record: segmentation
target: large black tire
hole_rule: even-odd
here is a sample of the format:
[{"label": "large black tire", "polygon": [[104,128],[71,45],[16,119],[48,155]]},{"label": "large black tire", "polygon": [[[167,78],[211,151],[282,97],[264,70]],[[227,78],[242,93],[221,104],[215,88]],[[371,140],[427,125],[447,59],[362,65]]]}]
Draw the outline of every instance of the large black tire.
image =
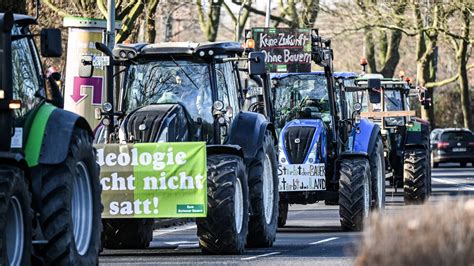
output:
[{"label": "large black tire", "polygon": [[[248,188],[247,177],[243,160],[239,156],[228,154],[218,154],[214,155],[208,155],[207,161],[208,197],[208,213],[206,218],[197,219],[197,235],[199,238],[199,244],[203,252],[207,254],[240,254],[244,253],[248,229],[248,215],[249,211]],[[241,216],[236,214],[236,207],[240,206]],[[238,199],[241,194],[241,200]],[[236,217],[241,219],[237,221]],[[238,194],[239,190],[242,193]]]},{"label": "large black tire", "polygon": [[370,208],[371,191],[370,186],[370,170],[369,161],[364,158],[350,158],[346,159],[342,159],[339,163],[339,169],[338,173],[339,177],[339,210],[341,226],[344,231],[359,231],[363,229],[364,220],[367,218]]},{"label": "large black tire", "polygon": [[[278,219],[278,207],[279,200],[278,183],[279,181],[277,169],[277,159],[273,136],[269,131],[266,131],[263,142],[262,148],[257,152],[256,157],[250,164],[248,177],[250,201],[252,212],[249,221],[247,242],[247,246],[252,247],[271,247],[275,241]],[[267,199],[265,204],[264,198]]]},{"label": "large black tire", "polygon": [[154,219],[136,218],[138,219],[130,218],[125,218],[121,219],[103,219],[102,221],[104,230],[103,235],[103,244],[104,248],[113,249],[141,249],[148,248],[153,236],[153,231]]},{"label": "large black tire", "polygon": [[[70,141],[68,155],[65,161],[59,165],[49,166],[43,165],[46,174],[42,177],[40,217],[40,222],[44,236],[48,242],[44,247],[44,261],[50,265],[98,265],[98,256],[100,245],[100,237],[102,229],[101,216],[103,208],[101,202],[101,189],[99,181],[99,168],[95,160],[95,151],[92,145],[92,138],[85,129],[75,128]],[[74,218],[79,219],[75,223]],[[73,232],[77,229],[79,233]]]},{"label": "large black tire", "polygon": [[279,208],[278,223],[278,227],[284,227],[286,224],[288,215],[289,205],[287,202],[284,202],[280,201],[279,204]]},{"label": "large black tire", "polygon": [[[16,167],[4,165],[0,165],[0,265],[30,265],[32,245],[31,244],[32,239],[31,222],[31,198],[27,183],[22,170]],[[23,237],[15,238],[19,235],[15,233],[23,231]]]},{"label": "large black tire", "polygon": [[378,136],[373,150],[369,153],[369,160],[371,177],[372,193],[372,203],[371,205],[372,209],[376,209],[383,210],[385,207],[385,164],[384,151],[382,139],[380,136]]},{"label": "large black tire", "polygon": [[429,186],[428,182],[430,182],[429,178],[428,165],[428,159],[427,152],[422,149],[413,149],[411,150],[406,150],[404,158],[404,200],[406,204],[418,204],[424,202],[428,198],[429,192]]}]

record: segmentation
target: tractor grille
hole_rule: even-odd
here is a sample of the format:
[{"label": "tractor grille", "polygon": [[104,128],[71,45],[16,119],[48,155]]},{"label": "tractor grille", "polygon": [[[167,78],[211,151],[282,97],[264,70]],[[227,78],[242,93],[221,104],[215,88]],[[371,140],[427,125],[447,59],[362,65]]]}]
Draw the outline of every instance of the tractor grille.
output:
[{"label": "tractor grille", "polygon": [[128,120],[126,126],[126,130],[129,137],[133,136],[134,141],[139,142],[153,142],[157,141],[163,121],[164,119],[174,106],[175,105],[168,105],[164,104],[162,105],[152,105],[141,108],[130,115],[129,114]]},{"label": "tractor grille", "polygon": [[284,140],[284,143],[289,161],[292,164],[302,164],[308,152],[311,147],[311,143],[315,132],[315,127],[290,127],[286,129]]}]

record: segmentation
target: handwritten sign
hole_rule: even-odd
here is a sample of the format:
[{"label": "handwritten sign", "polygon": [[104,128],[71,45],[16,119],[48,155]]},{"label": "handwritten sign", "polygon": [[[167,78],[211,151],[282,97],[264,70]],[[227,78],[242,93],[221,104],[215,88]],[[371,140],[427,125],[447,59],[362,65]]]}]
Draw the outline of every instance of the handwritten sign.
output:
[{"label": "handwritten sign", "polygon": [[302,28],[298,29],[284,28],[253,28],[252,31],[253,37],[255,41],[255,50],[265,52],[265,59],[267,70],[270,72],[290,73],[301,72],[311,72],[311,30]]}]

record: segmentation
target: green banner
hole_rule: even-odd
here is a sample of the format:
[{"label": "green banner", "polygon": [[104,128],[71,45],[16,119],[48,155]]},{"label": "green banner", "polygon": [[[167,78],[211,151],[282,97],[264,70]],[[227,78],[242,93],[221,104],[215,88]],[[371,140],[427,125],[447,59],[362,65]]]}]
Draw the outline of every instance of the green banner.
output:
[{"label": "green banner", "polygon": [[102,218],[165,218],[188,217],[205,217],[207,213],[207,183],[206,150],[205,142],[143,143],[122,145],[116,144],[95,145],[97,152],[97,163],[101,166],[100,179],[102,190],[102,202],[104,206]]}]

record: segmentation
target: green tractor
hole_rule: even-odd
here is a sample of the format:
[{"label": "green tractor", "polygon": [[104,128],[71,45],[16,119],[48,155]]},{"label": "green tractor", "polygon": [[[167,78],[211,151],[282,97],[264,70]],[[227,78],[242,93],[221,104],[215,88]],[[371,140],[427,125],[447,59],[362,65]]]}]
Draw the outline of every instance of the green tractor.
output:
[{"label": "green tractor", "polygon": [[[41,264],[64,265],[93,265],[98,263],[101,230],[100,215],[102,210],[100,185],[98,181],[99,168],[95,161],[95,152],[92,145],[93,135],[88,123],[79,116],[61,109],[62,101],[58,87],[52,77],[48,78],[49,85],[43,73],[40,59],[34,40],[35,35],[30,32],[29,27],[38,23],[34,17],[0,12],[0,128],[0,233],[0,265],[20,265]],[[57,57],[61,55],[61,35],[58,29],[42,29],[41,34],[41,54],[46,57]]]},{"label": "green tractor", "polygon": [[354,86],[346,86],[344,90],[348,93],[347,100],[350,111],[354,111],[351,106],[355,105],[361,108],[360,113],[361,117],[366,117],[380,126],[383,139],[386,169],[386,179],[395,189],[404,187],[404,199],[406,204],[420,203],[428,199],[431,192],[430,145],[429,136],[429,125],[428,121],[417,118],[414,110],[410,110],[409,97],[415,97],[420,101],[424,108],[429,108],[429,102],[424,96],[423,91],[413,88],[408,79],[386,78],[379,74],[366,74],[355,79]]},{"label": "green tractor", "polygon": [[[155,218],[196,218],[199,244],[204,253],[219,254],[242,254],[246,247],[269,247],[275,242],[278,213],[278,189],[276,135],[271,119],[273,115],[269,95],[269,79],[265,69],[263,54],[245,50],[240,43],[231,42],[203,43],[118,44],[111,52],[104,44],[96,43],[96,48],[107,56],[108,60],[85,56],[80,71],[82,78],[91,78],[93,67],[101,61],[108,62],[107,69],[118,67],[121,74],[120,93],[116,92],[108,79],[108,95],[120,95],[118,102],[108,102],[96,112],[101,122],[96,131],[96,147],[100,152],[115,149],[116,153],[109,158],[127,158],[134,155],[130,149],[145,147],[155,151],[177,149],[182,145],[187,145],[188,149],[202,145],[205,153],[197,168],[191,161],[197,158],[185,157],[186,163],[172,169],[163,168],[149,169],[141,172],[135,167],[132,172],[129,168],[111,169],[113,176],[103,167],[101,171],[101,179],[106,188],[113,187],[113,178],[128,176],[143,188],[149,186],[147,182],[154,176],[161,176],[161,186],[157,186],[154,192],[142,193],[136,185],[134,189],[125,188],[118,192],[104,192],[103,198],[115,196],[118,200],[104,202],[103,227],[104,248],[119,249],[148,248],[153,236],[153,225]],[[207,174],[203,187],[207,186],[202,202],[195,205],[190,197],[193,190],[176,190],[169,196],[179,173],[188,173],[204,165],[202,177]],[[119,197],[136,199],[145,194],[149,196],[140,202],[161,202],[150,216],[144,215],[148,210],[130,211]],[[248,81],[263,90],[263,102],[258,103],[259,108],[251,108],[255,112],[248,112],[244,105]],[[182,205],[189,206],[190,213],[183,212]],[[119,200],[124,207],[116,208]],[[167,175],[173,171],[177,176]],[[247,64],[248,68],[243,68],[242,64]],[[148,155],[138,154],[140,158]]]}]

